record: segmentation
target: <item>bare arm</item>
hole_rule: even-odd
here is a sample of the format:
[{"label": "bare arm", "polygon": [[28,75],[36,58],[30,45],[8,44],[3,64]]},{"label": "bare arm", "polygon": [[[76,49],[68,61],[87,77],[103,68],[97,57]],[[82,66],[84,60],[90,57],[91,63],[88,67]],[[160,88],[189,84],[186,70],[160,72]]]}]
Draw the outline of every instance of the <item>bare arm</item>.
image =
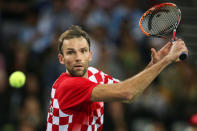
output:
[{"label": "bare arm", "polygon": [[183,41],[179,40],[179,41],[175,43],[178,43],[173,45],[167,56],[166,56],[158,62],[145,70],[144,70],[133,77],[130,78],[122,82],[116,84],[112,84],[106,85],[107,84],[97,86],[93,89],[91,97],[91,101],[106,101],[104,102],[113,101],[130,102],[137,96],[142,92],[143,92],[144,89],[148,87],[148,86],[163,69],[173,61],[177,60],[182,51],[187,52],[187,49]]},{"label": "bare arm", "polygon": [[104,102],[113,101],[120,101],[131,102],[132,99],[137,95],[143,91],[154,79],[170,62],[166,56],[166,58],[162,60],[156,64],[145,70],[144,70],[133,77],[130,78],[122,82],[116,84],[112,84],[106,85],[108,84],[100,85],[96,86],[93,90],[92,92],[91,99],[93,101],[106,101]]}]

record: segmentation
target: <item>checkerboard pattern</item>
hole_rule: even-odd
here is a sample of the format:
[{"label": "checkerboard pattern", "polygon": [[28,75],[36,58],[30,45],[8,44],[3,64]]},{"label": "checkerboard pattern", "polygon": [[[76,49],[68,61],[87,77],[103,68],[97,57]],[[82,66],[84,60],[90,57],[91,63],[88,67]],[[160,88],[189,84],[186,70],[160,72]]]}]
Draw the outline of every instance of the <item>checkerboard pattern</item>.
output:
[{"label": "checkerboard pattern", "polygon": [[54,98],[56,89],[52,88],[51,95],[51,102],[48,114],[47,131],[63,131],[68,129],[68,126],[71,122],[72,124],[72,119],[73,115],[70,115],[63,113],[59,107],[58,101],[55,97]]},{"label": "checkerboard pattern", "polygon": [[113,78],[110,76],[106,74],[101,71],[98,70],[98,69],[91,67],[89,67],[88,70],[88,76],[90,81],[101,84],[108,84],[117,83],[120,81],[117,79]]},{"label": "checkerboard pattern", "polygon": [[[56,84],[56,82],[55,82],[52,89],[51,94],[51,102],[48,113],[47,124],[47,131],[102,131],[103,122],[104,114],[104,103],[102,102],[92,102],[91,107],[92,113],[91,111],[90,116],[88,116],[86,124],[83,123],[79,124],[74,123],[75,119],[75,118],[80,117],[73,114],[70,114],[70,115],[63,112],[59,107],[58,99],[56,98],[55,97],[56,88],[55,90]],[[89,67],[88,70],[88,77],[90,81],[101,84],[110,84],[119,82],[119,80],[115,79],[108,75],[100,71],[95,68],[91,67]]]}]

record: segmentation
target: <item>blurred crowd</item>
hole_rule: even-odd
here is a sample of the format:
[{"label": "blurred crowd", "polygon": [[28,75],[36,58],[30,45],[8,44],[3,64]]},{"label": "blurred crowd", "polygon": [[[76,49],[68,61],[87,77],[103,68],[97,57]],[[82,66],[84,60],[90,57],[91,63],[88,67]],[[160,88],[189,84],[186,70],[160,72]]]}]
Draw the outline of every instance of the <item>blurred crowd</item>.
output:
[{"label": "blurred crowd", "polygon": [[[0,0],[0,96],[0,131],[37,131],[46,130],[46,121],[50,95],[51,87],[58,76],[65,71],[64,66],[59,64],[57,57],[58,36],[63,32],[71,25],[79,25],[88,32],[91,38],[91,49],[93,53],[93,59],[90,64],[108,74],[118,79],[123,80],[134,75],[144,69],[150,60],[150,48],[153,47],[157,49],[161,48],[166,42],[155,38],[154,39],[146,38],[141,32],[138,26],[139,19],[145,10],[159,2],[155,0],[63,0]],[[104,131],[196,131],[197,122],[196,118],[190,123],[191,116],[197,112],[197,76],[196,67],[188,61],[178,63],[172,64],[159,75],[145,92],[131,104],[109,103],[105,103],[105,110]],[[10,87],[8,80],[9,75],[16,70],[22,71],[26,74],[27,78],[25,86],[19,89]]]}]

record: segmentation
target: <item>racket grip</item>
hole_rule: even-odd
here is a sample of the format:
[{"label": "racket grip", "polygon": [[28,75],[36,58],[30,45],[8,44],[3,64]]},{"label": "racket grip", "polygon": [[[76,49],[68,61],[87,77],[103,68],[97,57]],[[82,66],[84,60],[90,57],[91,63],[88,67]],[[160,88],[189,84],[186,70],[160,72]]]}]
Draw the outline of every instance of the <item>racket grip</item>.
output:
[{"label": "racket grip", "polygon": [[179,57],[179,59],[183,61],[184,60],[187,58],[187,54],[184,52],[183,51]]}]

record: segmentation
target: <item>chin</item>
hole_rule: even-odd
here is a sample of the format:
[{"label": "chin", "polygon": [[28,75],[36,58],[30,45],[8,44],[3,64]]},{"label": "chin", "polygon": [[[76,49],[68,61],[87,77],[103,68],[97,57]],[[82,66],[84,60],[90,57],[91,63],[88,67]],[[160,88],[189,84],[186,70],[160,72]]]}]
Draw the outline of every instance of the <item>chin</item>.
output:
[{"label": "chin", "polygon": [[82,77],[86,74],[86,70],[79,70],[81,71],[77,70],[79,71],[72,71],[70,72],[71,76],[76,77]]},{"label": "chin", "polygon": [[83,75],[83,72],[75,72],[77,73],[73,73],[72,76],[79,77],[83,77],[84,73]]}]

